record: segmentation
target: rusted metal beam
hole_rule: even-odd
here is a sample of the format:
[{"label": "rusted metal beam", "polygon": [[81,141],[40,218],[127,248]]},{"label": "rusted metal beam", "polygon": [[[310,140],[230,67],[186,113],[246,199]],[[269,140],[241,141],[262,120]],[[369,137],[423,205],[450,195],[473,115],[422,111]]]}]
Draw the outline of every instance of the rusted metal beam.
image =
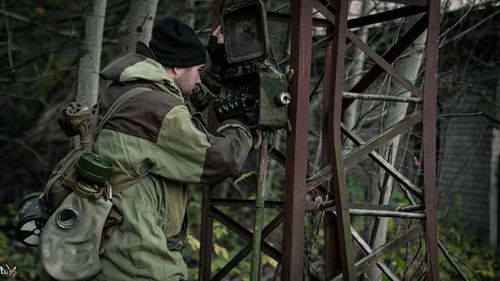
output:
[{"label": "rusted metal beam", "polygon": [[[276,161],[280,166],[285,167],[286,167],[286,159],[285,155],[281,152],[274,148],[270,147],[269,149],[269,153],[270,157]],[[307,165],[307,167],[308,171],[313,170],[313,166],[308,160]],[[310,175],[308,174],[307,174],[308,176]]]},{"label": "rusted metal beam", "polygon": [[[392,46],[383,56],[383,59],[388,63],[392,63],[398,58],[400,54],[410,46],[422,33],[426,29],[427,25],[427,14],[421,17],[399,40],[399,41]],[[349,90],[349,92],[361,93],[365,91],[377,78],[383,72],[383,68],[378,65],[375,65],[362,77],[358,83]],[[348,107],[354,100],[350,99],[344,102],[344,108]]]},{"label": "rusted metal beam", "polygon": [[[395,179],[405,188],[411,191],[415,195],[421,199],[423,198],[423,192],[420,188],[415,185],[388,162],[380,155],[377,152],[373,151],[369,153],[369,157],[373,160]],[[344,126],[342,126],[342,130],[347,137],[355,144],[359,146],[365,145],[365,142]],[[411,201],[413,199],[407,198]]]},{"label": "rusted metal beam", "polygon": [[[245,199],[240,199],[220,198],[211,198],[212,205],[216,206],[237,207],[252,207],[252,209],[255,205],[255,200]],[[277,209],[283,209],[283,202],[281,201],[265,201],[265,206],[266,208]]]},{"label": "rusted metal beam", "polygon": [[419,205],[403,206],[398,207],[398,210],[403,211],[409,212],[416,211],[421,211],[425,209],[425,206],[420,204]]},{"label": "rusted metal beam", "polygon": [[[252,249],[252,244],[248,243],[245,247],[238,252],[228,263],[213,276],[210,280],[213,281],[219,281],[223,279],[226,275],[244,259],[251,253]],[[283,219],[283,213],[281,212],[262,230],[262,241],[266,238],[282,223]]]},{"label": "rusted metal beam", "polygon": [[334,25],[336,24],[335,17],[334,13],[328,8],[324,5],[326,4],[318,0],[312,0],[313,7],[321,13],[330,23],[330,24]]},{"label": "rusted metal beam", "polygon": [[365,100],[371,100],[384,101],[393,102],[412,103],[422,103],[422,98],[408,97],[402,97],[387,95],[364,94],[345,92],[344,92],[343,95],[344,98],[356,99]]},{"label": "rusted metal beam", "polygon": [[[422,13],[426,11],[426,9],[421,7],[405,7],[395,10],[353,19],[348,21],[348,28],[355,28],[365,25],[374,24],[385,21],[392,20],[403,17]],[[387,56],[383,57],[391,64],[425,29],[425,19],[421,22],[418,22],[406,33],[407,37],[403,36],[394,46],[392,49],[387,52]],[[329,35],[322,38],[312,44],[313,49],[324,46],[329,41],[333,40],[333,36]],[[374,71],[365,75],[367,84],[372,84],[371,79],[376,79],[382,71],[375,66]],[[331,22],[329,20],[321,19],[314,19],[322,23],[319,25],[326,27],[331,26]],[[278,63],[280,66],[288,62],[290,58],[288,57]],[[367,87],[362,90],[350,90],[353,92],[362,92],[370,85],[363,85]],[[353,101],[351,100],[343,106],[345,108]],[[390,60],[389,58],[396,53],[396,58]],[[291,18],[290,14],[285,16]],[[412,38],[415,36],[415,32],[417,32],[416,37]]]},{"label": "rusted metal beam", "polygon": [[[243,239],[246,241],[251,242],[253,236],[251,232],[218,209],[212,206],[210,209],[213,217],[235,232]],[[262,251],[271,257],[276,260],[281,260],[281,255],[280,251],[275,248],[267,242],[262,241]]]},{"label": "rusted metal beam", "polygon": [[[288,14],[277,12],[269,11],[268,10],[267,15],[268,20],[281,22],[288,23],[290,22],[291,16]],[[314,18],[312,19],[313,23],[313,26],[318,27],[328,27],[330,24],[327,20],[319,18]]]},{"label": "rusted metal beam", "polygon": [[[292,16],[287,16],[292,22],[291,67],[296,73],[290,90],[294,98],[289,108],[289,112],[293,130],[287,139],[287,159],[280,157],[278,162],[285,165],[285,196],[283,206],[278,202],[266,201],[264,207],[283,209],[283,234],[283,258],[282,281],[303,280],[303,248],[304,212],[306,208],[305,196],[306,188],[311,189],[324,184],[329,178],[333,184],[329,187],[335,194],[336,201],[334,206],[339,219],[330,222],[335,227],[329,229],[340,235],[329,241],[340,242],[333,247],[325,248],[340,253],[344,273],[349,280],[354,280],[354,275],[359,276],[359,271],[351,276],[354,269],[372,266],[376,264],[387,274],[380,262],[379,256],[391,251],[390,247],[397,248],[393,240],[370,254],[354,267],[352,263],[352,236],[347,234],[350,230],[349,212],[353,212],[360,215],[382,215],[411,217],[424,215],[413,211],[422,211],[422,206],[411,206],[394,210],[386,210],[387,206],[375,207],[348,204],[344,165],[352,165],[362,160],[367,154],[376,161],[378,154],[373,150],[380,144],[414,125],[413,120],[406,127],[401,123],[399,129],[391,128],[379,136],[365,143],[358,138],[359,147],[342,159],[340,132],[340,112],[355,99],[377,99],[363,93],[384,70],[388,72],[407,87],[412,88],[402,77],[397,77],[398,73],[391,73],[391,63],[434,21],[425,15],[382,57],[377,54],[351,32],[347,29],[421,13],[428,8],[431,16],[440,10],[435,3],[426,8],[427,0],[395,0],[391,2],[422,6],[409,6],[373,15],[347,20],[347,1],[339,0],[304,0],[292,2]],[[328,130],[323,136],[324,140],[331,136],[324,147],[330,157],[326,167],[317,174],[307,179],[307,131],[308,121],[301,112],[307,112],[308,108],[311,54],[311,49],[333,39],[335,44],[330,43],[330,58],[326,64],[330,63],[330,82],[325,83],[326,97],[330,92],[332,100],[325,104],[328,111],[324,119]],[[371,56],[378,65],[374,66],[349,93],[342,96],[342,80],[345,55],[345,41],[347,36],[364,51],[372,52]],[[211,233],[212,218],[217,217],[248,241],[253,236],[248,230],[215,208],[207,206],[218,204],[226,206],[248,206],[254,200],[239,200],[211,199],[206,192],[208,205],[203,208],[208,210],[204,216],[205,226],[209,221]],[[385,169],[391,170],[390,174],[400,182],[403,187],[422,197],[422,191],[408,180],[391,165],[380,165]],[[319,24],[336,30],[313,45],[311,41],[312,24]],[[424,222],[426,235],[430,251],[429,260],[429,280],[437,280],[432,278],[437,270],[433,271],[432,240],[432,227],[428,221]],[[430,161],[425,157],[426,149],[424,157],[425,214],[435,216],[435,210],[427,207],[432,203],[427,199],[429,182],[425,172]],[[328,20],[311,20],[312,2],[325,14]],[[402,99],[391,96],[379,96],[376,98],[390,101],[420,103],[422,100],[418,98]],[[208,263],[204,266],[210,278],[211,252],[213,247],[205,247],[202,240],[205,256],[200,259],[209,259]],[[432,91],[435,84],[423,90],[423,106],[425,114],[427,92]],[[263,241],[263,250],[273,252],[281,257],[279,251]],[[239,260],[230,265],[234,266],[246,257],[249,252],[238,256]],[[206,272],[200,269],[200,279],[205,281]],[[437,39],[437,34],[430,34],[429,38]],[[427,87],[429,78],[426,72],[425,83]],[[395,276],[388,275],[390,280],[398,280]],[[424,127],[424,143],[427,141]],[[415,87],[411,92],[421,91]],[[262,231],[264,235],[269,225]],[[334,170],[336,177],[331,177]],[[250,248],[250,243],[243,250]],[[280,14],[281,20],[286,20]],[[431,52],[431,56],[438,55]]]},{"label": "rusted metal beam", "polygon": [[285,155],[276,149],[274,148],[270,148],[269,150],[269,154],[271,158],[275,160],[280,166],[285,167],[286,163],[286,159]]},{"label": "rusted metal beam", "polygon": [[[285,164],[286,158],[282,153],[275,149],[270,149],[269,151],[271,158],[275,160],[277,163],[283,167],[285,167]],[[310,184],[310,183],[308,182],[307,183],[307,187],[306,192],[309,192],[319,187],[321,188],[318,191],[322,194],[326,194],[328,189],[325,184],[325,181],[322,181],[317,184],[316,183],[311,183],[311,184],[315,184],[313,188],[309,188]],[[312,165],[308,160],[308,171],[312,170]],[[309,172],[305,175],[309,178],[305,181],[309,181],[310,174]],[[331,169],[330,172],[331,174]]]},{"label": "rusted metal beam", "polygon": [[469,279],[466,275],[462,270],[459,265],[455,262],[450,254],[448,249],[446,248],[442,242],[438,240],[438,244],[439,248],[447,260],[452,266],[459,274],[464,281],[469,281]]},{"label": "rusted metal beam", "polygon": [[333,166],[330,165],[323,167],[320,171],[307,179],[307,188],[308,192],[312,191],[313,190],[327,181],[332,177],[332,167]]},{"label": "rusted metal beam", "polygon": [[368,141],[366,144],[356,148],[352,151],[347,154],[344,159],[346,167],[351,167],[355,165],[365,158],[367,155],[382,144],[389,141],[407,130],[411,127],[418,123],[422,121],[422,111],[417,111],[408,115],[403,119],[387,130]]},{"label": "rusted metal beam", "polygon": [[[425,214],[405,211],[395,210],[387,206],[382,205],[362,204],[351,203],[348,210],[350,215],[370,216],[389,217],[401,218],[420,219],[425,219]],[[333,199],[332,201],[328,201],[322,204],[317,210],[328,211],[332,211],[336,209],[335,202]]]},{"label": "rusted metal beam", "polygon": [[253,234],[252,241],[253,239],[253,244],[251,262],[251,266],[250,281],[259,281],[261,272],[261,253],[262,229],[264,224],[265,214],[265,199],[267,191],[267,183],[268,161],[269,158],[268,153],[268,132],[261,132],[261,142],[259,154],[257,192],[255,202],[255,214]]},{"label": "rusted metal beam", "polygon": [[392,20],[399,19],[399,18],[411,16],[425,12],[426,12],[426,9],[422,7],[412,6],[407,6],[401,8],[369,15],[357,18],[351,19],[348,22],[349,28],[353,28],[370,25]]},{"label": "rusted metal beam", "polygon": [[[316,180],[308,178],[307,183],[307,190],[311,191],[331,178],[332,174],[332,160],[334,151],[331,146],[333,142],[333,129],[331,111],[333,100],[334,87],[332,79],[334,77],[333,70],[334,65],[333,54],[334,43],[330,39],[325,48],[325,73],[323,101],[322,114],[322,164],[328,166],[320,170],[324,172],[315,176]],[[340,248],[339,235],[337,223],[337,216],[332,212],[326,212],[324,215],[324,240],[325,278],[331,278],[342,272],[341,258],[339,248]],[[329,36],[333,38],[333,26],[327,29]],[[328,190],[333,191],[330,181],[328,183]]]},{"label": "rusted metal beam", "polygon": [[211,268],[213,245],[213,218],[210,213],[210,192],[211,188],[208,186],[204,186],[203,195],[201,215],[200,238],[200,253],[199,276],[199,280],[201,281],[210,279],[211,272]]},{"label": "rusted metal beam", "polygon": [[[359,209],[378,210],[397,211],[397,209],[393,207],[386,205],[382,205],[366,203],[349,203],[349,208],[352,209]],[[324,202],[317,207],[317,210],[333,210],[335,209],[330,209],[335,206],[335,200],[330,200]]]},{"label": "rusted metal beam", "polygon": [[[407,231],[395,239],[389,242],[375,250],[370,254],[360,260],[356,264],[356,277],[361,275],[390,253],[400,248],[415,238],[421,235],[423,231],[422,225],[418,225]],[[334,281],[345,280],[342,275],[338,275],[333,279],[330,280]]]},{"label": "rusted metal beam", "polygon": [[292,129],[287,138],[284,193],[284,210],[285,216],[283,224],[283,244],[282,281],[301,281],[303,277],[304,233],[305,198],[308,151],[307,147],[308,131],[308,116],[303,112],[308,112],[309,104],[311,65],[312,23],[312,8],[310,0],[303,0],[291,2],[291,13],[292,17],[291,26],[291,41],[290,68],[294,70],[295,74],[291,82],[290,93],[292,97],[292,101],[288,108]]},{"label": "rusted metal beam", "polygon": [[[346,34],[348,39],[352,42],[370,58],[379,66],[393,77],[397,81],[415,96],[420,97],[422,96],[421,91],[414,85],[408,80],[394,69],[383,57],[379,55],[373,50],[364,42],[350,30],[346,30]],[[313,7],[317,9],[326,19],[333,23],[335,23],[336,18],[331,11],[318,0],[313,0]]]},{"label": "rusted metal beam", "polygon": [[[402,206],[394,207],[387,205],[383,205],[367,203],[350,203],[350,205],[349,205],[351,209],[360,209],[377,210],[398,211],[407,212],[416,211],[420,211],[423,209],[421,208],[408,209],[408,207],[416,207],[414,206]],[[422,207],[421,204],[420,207]]]},{"label": "rusted metal beam", "polygon": [[[369,245],[363,239],[352,226],[351,228],[351,232],[354,240],[358,243],[365,253],[370,254],[373,252],[373,251]],[[400,280],[385,264],[380,261],[379,260],[376,264],[387,277],[390,281],[398,281]]]},{"label": "rusted metal beam", "polygon": [[378,261],[382,259],[390,253],[396,250],[405,245],[412,240],[416,238],[422,234],[422,225],[418,225],[391,241],[387,243],[381,247],[375,250],[369,255],[360,260],[356,265],[357,276],[361,275],[374,265]]},{"label": "rusted metal beam", "polygon": [[[348,20],[348,28],[357,28],[363,26],[371,25],[410,16],[426,12],[426,8],[417,6],[406,6],[392,10],[364,16]],[[286,23],[290,23],[291,16],[288,14],[277,12],[271,11],[267,11],[267,18],[272,21],[276,21]],[[329,20],[318,18],[313,18],[313,26],[318,27],[322,27],[327,28],[332,24]]]},{"label": "rusted metal beam", "polygon": [[422,143],[423,163],[424,203],[426,208],[427,218],[425,222],[425,233],[428,250],[428,280],[435,281],[439,281],[439,275],[437,227],[437,216],[436,167],[437,117],[437,87],[439,39],[440,9],[440,1],[428,1],[428,5],[429,11],[425,65],[424,88],[423,115],[423,138]]},{"label": "rusted metal beam", "polygon": [[[210,213],[211,200],[210,202],[210,193],[212,186],[203,186],[203,195],[201,213],[200,234],[199,267],[198,281],[209,280],[211,273],[213,242],[213,219]],[[223,0],[214,0],[213,3],[211,19],[212,29],[214,30],[219,24],[221,6]],[[214,111],[210,109],[207,114],[208,126],[208,130],[215,131],[217,122]]]},{"label": "rusted metal beam", "polygon": [[425,219],[425,214],[421,213],[404,212],[398,211],[375,210],[359,209],[349,209],[349,213],[352,215],[368,216],[387,217],[399,218],[420,219]]},{"label": "rusted metal beam", "polygon": [[[413,212],[420,211],[424,210],[423,205],[405,206],[396,207],[392,207],[388,205],[384,205],[365,203],[350,203],[349,206],[350,209],[360,209],[373,210],[390,211]],[[330,200],[323,203],[316,207],[316,210],[325,210],[327,209],[335,206],[335,200]]]},{"label": "rusted metal beam", "polygon": [[389,2],[401,4],[417,6],[426,7],[427,5],[427,0],[379,0],[377,1],[385,2]]},{"label": "rusted metal beam", "polygon": [[[334,193],[336,202],[336,228],[338,243],[338,250],[343,273],[347,280],[353,281],[355,280],[353,247],[352,238],[350,230],[351,226],[348,204],[349,203],[345,170],[342,158],[342,149],[341,130],[340,126],[342,117],[342,94],[345,90],[343,84],[346,43],[346,34],[348,31],[347,22],[349,5],[347,1],[343,1],[331,0],[330,2],[336,11],[333,28],[333,43],[327,51],[331,52],[331,61],[325,63],[325,77],[328,72],[332,72],[330,78],[325,80],[330,81],[331,78],[331,83],[325,83],[324,95],[330,96],[327,104],[328,111],[324,120],[326,124],[326,131],[329,137],[331,137],[332,143],[323,148],[326,152],[328,157],[326,160],[331,163],[335,175],[330,182],[330,191]],[[325,12],[326,7],[322,5],[318,5],[316,0],[315,7],[321,12]],[[324,267],[336,266],[327,263]],[[336,249],[330,248],[327,252]]]},{"label": "rusted metal beam", "polygon": [[357,46],[361,50],[371,59],[376,62],[377,65],[381,67],[389,74],[398,82],[415,96],[422,97],[421,91],[412,83],[401,74],[396,71],[383,57],[379,55],[373,50],[355,34],[349,30],[347,33],[347,38]]}]

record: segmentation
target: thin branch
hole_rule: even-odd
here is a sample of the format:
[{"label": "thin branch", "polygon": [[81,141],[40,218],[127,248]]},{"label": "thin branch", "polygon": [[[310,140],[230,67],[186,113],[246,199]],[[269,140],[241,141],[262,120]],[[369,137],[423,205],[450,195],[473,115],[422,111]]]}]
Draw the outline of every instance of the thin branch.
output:
[{"label": "thin branch", "polygon": [[463,14],[461,18],[445,31],[440,34],[440,39],[444,38],[451,30],[455,29],[458,25],[464,21],[464,20],[475,7],[475,5],[471,5],[469,9]]},{"label": "thin branch", "polygon": [[37,101],[43,103],[44,103],[43,99],[39,98],[40,97],[36,97],[22,96],[9,93],[1,92],[0,91],[0,96],[4,96],[12,98],[24,100],[31,101]]},{"label": "thin branch", "polygon": [[477,280],[482,281],[481,277],[477,274],[475,270],[466,262],[458,256],[452,253],[453,252],[448,252],[450,255],[456,259],[465,266],[466,266],[468,270],[472,273]]},{"label": "thin branch", "polygon": [[498,10],[483,19],[474,25],[462,32],[455,36],[449,40],[442,43],[440,47],[442,47],[452,42],[456,41],[460,39],[464,36],[471,32],[475,29],[482,25],[489,20],[499,14],[500,14],[500,10]]},{"label": "thin branch", "polygon": [[25,143],[25,141],[21,140],[10,139],[2,136],[0,136],[0,141],[8,142],[17,144],[34,155],[40,163],[44,165],[44,166],[48,166],[48,165],[47,161],[44,160],[41,155],[32,148]]},{"label": "thin branch", "polygon": [[16,65],[12,67],[8,67],[3,69],[0,69],[0,73],[3,73],[11,70],[17,68],[21,67],[36,60],[37,59],[51,53],[56,53],[64,49],[72,44],[78,42],[75,40],[69,40],[67,41],[66,41],[61,44],[49,47],[42,50],[36,55],[32,56],[32,57],[25,60],[25,61],[21,62]]},{"label": "thin branch", "polygon": [[[11,68],[14,64],[14,62],[12,54],[12,36],[10,30],[9,22],[6,16],[4,16],[5,30],[6,30],[7,38],[7,49],[9,65]],[[2,6],[4,10],[5,8],[5,2],[6,1],[2,0]],[[15,75],[15,69],[12,69],[12,74]]]},{"label": "thin branch", "polygon": [[0,10],[0,14],[13,19],[32,25],[52,33],[61,36],[73,38],[79,37],[77,32],[73,30],[69,31],[60,31],[54,28],[48,27],[32,20],[24,16],[8,11],[4,9]]},{"label": "thin branch", "polygon": [[481,116],[486,118],[492,122],[498,125],[500,125],[500,120],[499,120],[484,112],[464,112],[462,113],[450,113],[440,114],[439,113],[438,118],[460,117],[468,117]]},{"label": "thin branch", "polygon": [[[18,14],[2,9],[4,10],[0,10],[0,14],[13,19],[29,24],[49,32],[59,36],[65,37],[69,37],[71,39],[76,39],[80,37],[78,33],[74,30],[66,31],[61,31],[55,28],[49,27]],[[103,42],[105,43],[118,44],[118,40],[115,39],[103,38]]]},{"label": "thin branch", "polygon": [[0,83],[31,83],[46,79],[57,75],[63,73],[70,72],[76,70],[76,68],[74,67],[69,67],[71,68],[66,68],[53,72],[37,77],[33,77],[21,79],[12,79],[4,78],[0,77]]}]

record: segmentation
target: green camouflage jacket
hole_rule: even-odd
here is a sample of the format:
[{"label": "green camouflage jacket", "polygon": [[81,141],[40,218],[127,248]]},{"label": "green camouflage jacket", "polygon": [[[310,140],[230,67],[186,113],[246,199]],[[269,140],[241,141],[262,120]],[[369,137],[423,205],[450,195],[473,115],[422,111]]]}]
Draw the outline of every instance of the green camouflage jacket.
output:
[{"label": "green camouflage jacket", "polygon": [[208,133],[200,121],[192,117],[179,90],[172,81],[168,80],[164,68],[157,62],[146,54],[134,53],[118,59],[102,70],[101,77],[113,82],[99,100],[100,113],[105,112],[119,95],[134,87],[145,87],[149,89],[127,101],[110,119],[99,134],[95,144],[96,153],[111,159],[114,164],[112,185],[117,186],[142,177],[139,182],[114,196],[112,202],[123,217],[121,224],[107,228],[101,261],[104,269],[96,276],[94,280],[156,280],[169,281],[187,279],[187,269],[180,252],[167,245],[167,240],[180,234],[182,228],[188,200],[187,185],[197,183],[214,184],[230,176],[237,175],[251,148],[252,139],[247,127],[236,122],[227,122],[220,127],[217,135]]}]

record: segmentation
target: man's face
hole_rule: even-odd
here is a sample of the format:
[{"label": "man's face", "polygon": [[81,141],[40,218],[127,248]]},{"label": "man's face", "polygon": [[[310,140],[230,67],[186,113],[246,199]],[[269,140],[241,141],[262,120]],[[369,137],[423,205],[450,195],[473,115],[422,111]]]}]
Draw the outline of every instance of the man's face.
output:
[{"label": "man's face", "polygon": [[175,68],[176,74],[173,80],[177,87],[179,88],[183,95],[187,95],[191,93],[194,88],[196,83],[200,83],[201,82],[200,78],[199,71],[203,66],[203,64],[187,68]]}]

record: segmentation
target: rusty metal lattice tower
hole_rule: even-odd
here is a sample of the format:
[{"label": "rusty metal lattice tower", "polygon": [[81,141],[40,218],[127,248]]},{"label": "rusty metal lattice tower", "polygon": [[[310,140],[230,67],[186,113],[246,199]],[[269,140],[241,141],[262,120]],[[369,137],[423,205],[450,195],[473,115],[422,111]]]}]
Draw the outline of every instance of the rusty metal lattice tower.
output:
[{"label": "rusty metal lattice tower", "polygon": [[[290,89],[293,98],[289,108],[292,130],[287,137],[286,157],[275,150],[271,150],[271,156],[285,167],[284,202],[266,202],[266,206],[282,209],[262,231],[262,251],[282,264],[282,281],[302,281],[304,270],[304,217],[306,210],[305,193],[318,189],[334,194],[334,199],[328,207],[330,211],[325,213],[325,280],[354,280],[373,266],[378,266],[390,280],[399,280],[381,260],[417,237],[425,237],[427,248],[427,280],[439,280],[436,208],[436,150],[437,66],[440,4],[440,0],[379,0],[403,4],[392,10],[348,20],[348,0],[293,0],[291,4],[291,15],[269,14],[270,18],[291,21],[291,41],[290,66],[295,72]],[[211,198],[208,189],[203,198],[200,269],[200,280],[220,280],[251,252],[252,233],[218,208],[218,206],[251,206],[255,203],[250,200],[242,200]],[[383,205],[349,204],[346,177],[346,170],[368,157],[395,179],[405,191],[417,199],[418,203],[392,210]],[[325,70],[323,104],[323,168],[314,175],[307,175],[308,159],[308,125],[309,99],[311,75],[312,30],[314,25],[329,26],[325,51]],[[378,135],[365,141],[342,125],[342,111],[356,99],[376,99],[388,102],[406,102],[418,105],[415,111],[410,113],[400,122]],[[419,186],[406,177],[375,151],[379,146],[404,133],[417,124],[422,124],[423,184]],[[419,221],[419,223],[378,249],[371,249],[351,226],[350,215],[361,215],[406,218]],[[411,16],[419,16],[416,22],[385,54],[379,55],[350,29]],[[214,219],[218,220],[249,243],[218,272],[211,274],[212,232]],[[416,86],[395,70],[392,63],[427,29],[427,40],[425,51],[425,71],[422,88]],[[345,69],[346,44],[353,44],[375,63],[353,88],[345,90],[343,82]],[[388,95],[370,95],[365,93],[381,74],[387,74],[411,92],[412,97],[404,98]],[[281,251],[263,240],[282,223],[283,241]],[[342,148],[342,136],[348,139],[358,147],[346,153]],[[358,243],[366,255],[356,262],[354,255],[354,242]],[[326,20],[312,19],[313,9],[322,14]],[[312,278],[318,280],[323,280],[319,277]]]}]

